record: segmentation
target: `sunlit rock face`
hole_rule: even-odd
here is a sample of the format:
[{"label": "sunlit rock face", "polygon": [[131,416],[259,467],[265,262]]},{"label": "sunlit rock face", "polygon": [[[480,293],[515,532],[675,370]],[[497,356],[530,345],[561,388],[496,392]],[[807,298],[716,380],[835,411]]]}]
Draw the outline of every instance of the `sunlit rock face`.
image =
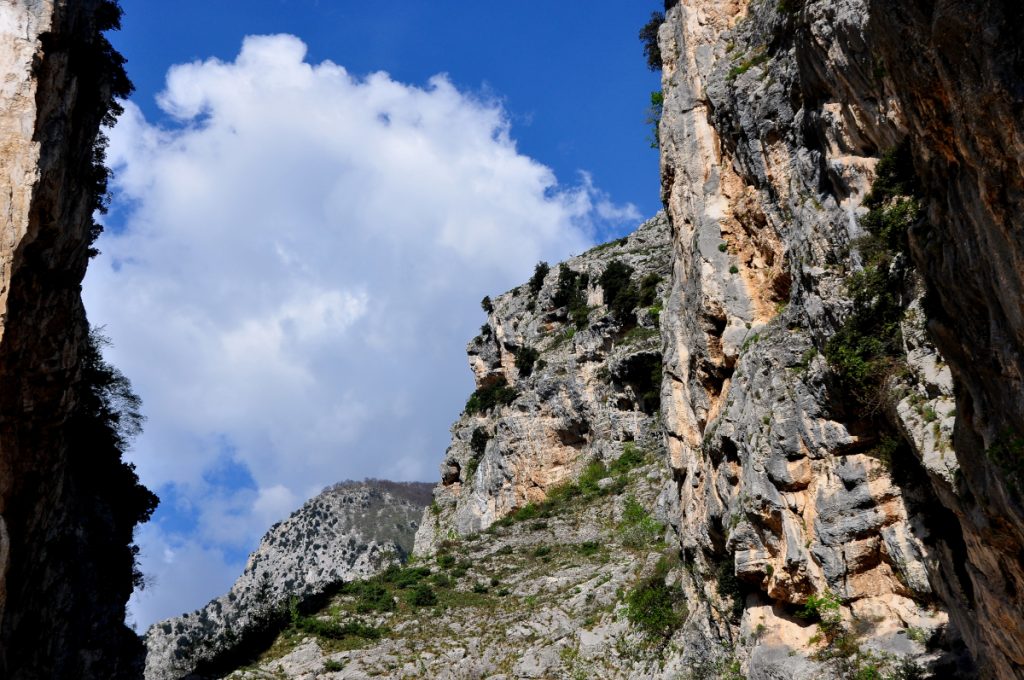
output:
[{"label": "sunlit rock face", "polygon": [[[452,440],[441,466],[441,482],[435,490],[435,506],[425,516],[415,544],[417,553],[432,553],[440,541],[479,532],[524,505],[543,501],[551,489],[576,477],[588,462],[615,459],[626,441],[660,449],[662,438],[657,416],[661,358],[660,316],[663,295],[668,286],[670,253],[667,219],[659,214],[626,238],[603,245],[549,268],[545,276],[486,302],[486,322],[467,349],[477,387],[485,391],[493,385],[507,384],[508,402],[477,410],[469,406],[452,428]],[[646,279],[649,299],[629,302],[628,319],[616,317],[599,279],[613,262],[630,270],[629,280],[639,293]],[[569,287],[576,293],[576,302],[567,301]],[[524,357],[531,349],[537,354],[528,360]]]},{"label": "sunlit rock face", "polygon": [[79,288],[89,256],[95,210],[102,183],[94,152],[99,126],[111,109],[111,95],[125,95],[127,86],[119,59],[100,32],[117,24],[116,6],[111,2],[34,0],[2,3],[0,12],[0,196],[0,574],[0,676],[7,678],[136,678],[141,671],[142,645],[124,625],[124,609],[133,584],[132,530],[139,515],[126,508],[147,506],[151,497],[140,494],[134,474],[120,462],[119,450],[97,446],[82,434],[86,407],[83,359],[89,356],[88,329]]},{"label": "sunlit rock face", "polygon": [[[907,629],[938,630],[952,649],[961,635],[985,674],[1019,678],[1024,660],[1021,481],[1021,292],[1022,102],[1021,9],[1009,3],[829,1],[761,2],[693,0],[674,3],[660,32],[665,105],[660,128],[663,197],[673,230],[673,287],[664,311],[665,369],[662,409],[679,505],[677,530],[682,549],[700,574],[725,561],[748,590],[743,617],[711,627],[707,644],[740,648],[751,678],[793,674],[817,648],[797,633],[808,626],[792,613],[812,597],[834,592],[865,650],[910,651]],[[878,303],[857,299],[872,264],[869,208],[881,157],[905,144],[916,216],[883,274],[900,284],[891,290],[900,351],[890,352],[870,394],[855,391],[842,373],[843,343],[858,337],[850,322]],[[928,662],[934,672],[952,673],[970,663],[961,653]],[[875,214],[907,198],[893,194]]]}]

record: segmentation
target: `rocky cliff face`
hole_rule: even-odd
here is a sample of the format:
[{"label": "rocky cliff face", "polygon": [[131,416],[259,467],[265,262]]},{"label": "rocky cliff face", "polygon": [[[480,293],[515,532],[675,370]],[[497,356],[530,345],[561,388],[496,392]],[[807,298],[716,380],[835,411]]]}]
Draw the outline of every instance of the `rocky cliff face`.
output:
[{"label": "rocky cliff face", "polygon": [[119,460],[126,434],[113,427],[102,381],[120,376],[101,360],[89,335],[79,288],[97,229],[92,218],[106,188],[98,126],[117,109],[111,97],[130,91],[120,60],[100,31],[117,26],[120,15],[115,3],[98,0],[75,2],[41,0],[0,4],[0,58],[5,76],[0,91],[0,384],[0,613],[0,676],[7,678],[136,678],[141,670],[141,644],[124,625],[124,607],[133,586],[132,528],[151,512],[156,499],[138,484],[133,471]]},{"label": "rocky cliff face", "polygon": [[[540,269],[531,282],[484,304],[488,320],[467,350],[478,388],[453,430],[452,441],[441,467],[442,480],[435,493],[436,504],[425,517],[415,545],[417,554],[431,553],[440,541],[481,530],[526,504],[543,500],[550,489],[575,477],[589,461],[616,458],[625,441],[660,447],[661,434],[657,419],[661,358],[659,316],[669,274],[668,224],[664,216],[658,216],[624,239],[599,246],[552,269]],[[602,278],[610,267],[614,275]]]},{"label": "rocky cliff face", "polygon": [[287,519],[271,527],[250,557],[243,573],[225,596],[217,597],[200,610],[152,625],[145,637],[147,651],[145,671],[146,680],[176,680],[183,677],[217,677],[247,658],[253,649],[274,638],[289,615],[289,607],[307,607],[342,583],[375,574],[389,565],[402,563],[411,551],[418,520],[430,498],[430,485],[419,483],[352,482],[335,485],[302,506]]},{"label": "rocky cliff face", "polygon": [[[726,559],[749,592],[743,616],[727,625],[720,621],[701,641],[741,649],[750,677],[798,676],[792,650],[852,673],[873,663],[870,650],[896,652],[910,628],[935,628],[946,608],[953,620],[945,635],[962,634],[987,677],[1022,677],[1021,632],[1020,371],[1021,52],[1019,6],[996,2],[765,2],[690,0],[673,4],[660,33],[665,101],[661,127],[663,196],[672,225],[675,262],[673,288],[663,316],[666,379],[662,399],[671,465],[678,485],[678,536],[694,574],[711,575],[714,561]],[[815,601],[830,592],[839,604],[841,651],[827,627],[811,642],[791,607]],[[748,635],[761,624],[766,632],[751,645]],[[950,658],[941,673],[955,672]]]}]

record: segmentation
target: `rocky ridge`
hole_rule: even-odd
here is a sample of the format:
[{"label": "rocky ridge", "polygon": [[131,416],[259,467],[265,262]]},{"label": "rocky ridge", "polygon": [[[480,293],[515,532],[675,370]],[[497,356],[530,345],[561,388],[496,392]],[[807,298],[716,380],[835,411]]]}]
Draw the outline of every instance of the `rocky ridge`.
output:
[{"label": "rocky ridge", "polygon": [[250,557],[244,571],[227,594],[217,598],[198,611],[156,623],[145,634],[147,652],[145,674],[146,680],[173,680],[193,674],[197,677],[216,676],[246,655],[248,649],[276,636],[289,607],[305,606],[344,582],[369,576],[392,564],[401,563],[411,551],[418,520],[430,498],[428,484],[371,481],[339,483],[329,488],[268,530]]},{"label": "rocky ridge", "polygon": [[[569,308],[554,303],[559,267],[540,274],[529,284],[490,302],[489,323],[467,349],[480,385],[518,388],[487,402],[491,406],[478,413],[479,388],[455,426],[433,505],[424,514],[412,566],[349,585],[309,617],[296,616],[275,643],[231,678],[609,678],[818,677],[828,667],[844,677],[866,669],[898,679],[955,669],[959,656],[948,651],[947,617],[930,594],[921,545],[890,472],[869,456],[857,461],[871,470],[844,463],[823,470],[817,486],[830,500],[802,499],[805,506],[820,506],[813,526],[828,534],[814,554],[847,545],[852,562],[869,551],[901,550],[896,568],[879,559],[852,583],[876,589],[855,613],[870,622],[846,638],[854,652],[836,661],[821,653],[823,636],[854,622],[853,614],[840,612],[839,594],[788,605],[759,595],[728,551],[700,555],[679,548],[679,479],[664,462],[668,457],[656,402],[638,400],[636,386],[614,382],[633,357],[657,352],[659,339],[651,334],[637,345],[621,340],[655,318],[641,314],[661,305],[634,307],[623,328],[616,305],[589,294],[584,326],[577,328]],[[588,284],[617,262],[633,257],[634,280],[661,275],[669,248],[661,215],[633,235],[570,260],[568,271],[590,272]],[[741,472],[733,451],[731,487],[746,473],[752,509],[755,495],[787,469],[771,466],[773,478]],[[588,423],[571,457],[554,457],[568,423]],[[720,529],[755,535],[756,512],[726,520]],[[524,346],[540,347],[524,380],[520,375]],[[846,535],[878,531],[877,543],[851,544]],[[873,492],[887,498],[889,517],[874,510]],[[784,409],[768,416],[784,428],[790,418]],[[521,432],[534,432],[542,446],[529,448]],[[475,431],[498,435],[473,445]],[[814,406],[814,393],[801,394],[808,411]],[[553,471],[561,476],[538,489],[537,480],[550,479]],[[642,425],[643,429],[622,429],[622,422]],[[552,329],[567,340],[551,342]],[[769,389],[771,380],[750,390]]]}]

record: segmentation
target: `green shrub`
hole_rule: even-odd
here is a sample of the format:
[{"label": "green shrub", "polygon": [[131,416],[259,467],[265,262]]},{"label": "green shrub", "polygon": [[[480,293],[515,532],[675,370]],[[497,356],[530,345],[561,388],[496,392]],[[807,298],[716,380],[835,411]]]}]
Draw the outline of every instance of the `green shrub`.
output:
[{"label": "green shrub", "polygon": [[658,33],[660,26],[665,22],[665,17],[663,13],[659,12],[652,12],[650,19],[639,31],[639,38],[643,45],[643,52],[649,69],[653,71],[661,70],[662,66],[662,57],[658,41]]},{"label": "green shrub", "polygon": [[633,442],[626,442],[623,446],[623,452],[617,459],[613,461],[609,467],[609,471],[613,474],[619,474],[624,473],[641,466],[645,464],[646,460],[646,454]]},{"label": "green shrub", "polygon": [[425,583],[418,583],[407,595],[407,601],[410,605],[418,607],[437,605],[437,597],[432,587]]},{"label": "green shrub", "polygon": [[537,263],[533,274],[528,284],[529,289],[532,296],[536,297],[542,288],[544,280],[550,271],[550,267],[547,262],[542,261]]},{"label": "green shrub", "polygon": [[635,498],[630,497],[626,499],[622,520],[617,529],[621,541],[626,547],[637,549],[648,547],[660,539],[664,531],[664,526],[652,518]]},{"label": "green shrub", "polygon": [[395,565],[390,565],[380,576],[381,580],[387,583],[391,583],[400,589],[405,589],[415,585],[432,573],[430,567],[412,567],[402,568]]},{"label": "green shrub", "polygon": [[651,639],[669,639],[685,621],[687,614],[684,594],[681,588],[675,585],[667,585],[668,564],[666,560],[661,559],[650,577],[643,578],[625,597],[627,620]]},{"label": "green shrub", "polygon": [[482,455],[485,452],[486,446],[491,437],[483,427],[476,427],[471,436],[470,443],[470,447],[473,452],[478,455]]},{"label": "green shrub", "polygon": [[485,296],[481,302],[481,306],[484,311],[489,314],[494,311],[493,304],[489,296]]},{"label": "green shrub", "polygon": [[655,273],[650,273],[641,280],[639,288],[639,304],[642,306],[652,306],[657,300],[657,286],[662,282],[662,277]]},{"label": "green shrub", "polygon": [[518,396],[518,391],[514,388],[509,386],[504,376],[500,376],[495,382],[477,389],[467,401],[465,409],[468,414],[481,414],[491,410],[496,406],[511,404]]},{"label": "green shrub", "polygon": [[757,53],[752,57],[743,61],[737,65],[731,68],[727,76],[727,81],[733,81],[739,76],[745,73],[751,68],[765,63],[769,58],[767,51],[763,49]]},{"label": "green shrub", "polygon": [[586,326],[589,316],[589,309],[586,302],[586,291],[589,284],[589,274],[577,272],[563,263],[559,268],[559,273],[556,290],[552,297],[552,304],[557,308],[565,306],[576,328],[581,329]]},{"label": "green shrub", "polygon": [[1024,437],[1008,428],[996,439],[986,452],[988,459],[997,466],[1004,476],[1004,480],[1010,490],[1019,497],[1024,493]]},{"label": "green shrub", "polygon": [[389,591],[379,584],[370,582],[360,582],[357,588],[353,588],[357,597],[356,608],[357,612],[363,613],[374,612],[386,612],[395,610],[395,602]]},{"label": "green shrub", "polygon": [[651,148],[655,149],[659,148],[660,142],[660,122],[663,116],[664,104],[664,96],[661,90],[651,91],[650,98],[650,102],[645,119],[645,123],[651,127],[651,132],[648,140]]},{"label": "green shrub", "polygon": [[444,569],[448,569],[454,566],[456,562],[456,558],[449,554],[440,554],[437,558],[437,563],[439,567]]},{"label": "green shrub", "polygon": [[844,391],[851,395],[856,405],[873,413],[885,398],[886,383],[890,375],[900,370],[905,362],[900,323],[904,313],[902,297],[909,272],[897,255],[906,249],[907,230],[923,216],[918,198],[909,147],[905,143],[887,153],[878,164],[876,178],[865,201],[869,211],[861,222],[869,234],[857,242],[866,263],[863,269],[847,278],[846,287],[852,302],[852,311],[839,329],[826,344],[824,352]]},{"label": "green shrub", "polygon": [[618,260],[612,260],[606,267],[599,279],[599,283],[604,291],[605,301],[612,316],[622,325],[630,325],[636,322],[634,311],[640,301],[639,291],[631,279],[634,269]]},{"label": "green shrub", "polygon": [[314,617],[294,617],[293,626],[296,630],[326,639],[340,640],[351,637],[357,637],[369,640],[376,640],[383,636],[382,629],[356,621],[352,621],[340,624],[332,620],[325,620]]},{"label": "green shrub", "polygon": [[324,661],[323,670],[326,672],[338,672],[343,671],[345,667],[344,663],[333,659],[329,659]]}]

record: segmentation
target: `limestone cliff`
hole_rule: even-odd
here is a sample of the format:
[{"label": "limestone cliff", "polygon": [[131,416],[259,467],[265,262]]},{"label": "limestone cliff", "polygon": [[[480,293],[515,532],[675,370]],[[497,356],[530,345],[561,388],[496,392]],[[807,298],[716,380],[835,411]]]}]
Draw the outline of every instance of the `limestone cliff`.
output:
[{"label": "limestone cliff", "polygon": [[276,636],[292,608],[307,608],[346,581],[370,576],[393,564],[398,564],[410,554],[419,518],[430,497],[428,484],[366,481],[336,484],[298,508],[289,518],[271,527],[249,559],[245,568],[228,593],[209,602],[203,609],[152,625],[145,637],[147,650],[145,672],[146,680],[176,680],[183,677],[218,677]]},{"label": "limestone cliff", "polygon": [[[545,499],[547,491],[575,477],[589,461],[616,458],[624,442],[633,441],[660,449],[662,436],[657,420],[661,357],[659,317],[670,270],[667,222],[661,214],[624,239],[597,247],[553,268],[539,269],[530,283],[484,303],[488,321],[467,348],[478,389],[452,431],[452,442],[446,454],[433,510],[425,516],[416,543],[418,554],[431,552],[441,540],[480,531],[519,507]],[[496,394],[500,397],[480,406],[479,397]],[[606,277],[610,267],[625,277]]]},{"label": "limestone cliff", "polygon": [[[101,32],[117,26],[121,12],[110,0],[20,0],[0,4],[0,60],[4,76],[0,91],[0,382],[0,609],[0,676],[7,678],[129,678],[141,673],[141,643],[124,625],[124,607],[138,576],[133,567],[132,528],[152,511],[155,500],[119,458],[130,431],[117,428],[110,392],[128,396],[126,380],[101,360],[95,338],[90,339],[79,288],[97,231],[92,215],[102,203],[106,180],[99,126],[118,110],[113,98],[130,92],[121,61]],[[137,422],[129,412],[122,426]]]},{"label": "limestone cliff", "polygon": [[[847,673],[872,665],[871,651],[898,651],[902,628],[933,627],[944,608],[965,640],[986,676],[1012,678],[1024,675],[1020,480],[1021,440],[1021,124],[1021,8],[1012,3],[956,2],[690,0],[672,4],[659,34],[665,96],[660,132],[664,202],[673,227],[675,271],[664,318],[666,379],[662,399],[670,459],[678,487],[677,535],[695,574],[711,575],[715,560],[728,560],[748,591],[744,615],[733,623],[715,621],[703,641],[741,650],[750,677],[800,674],[791,652],[800,649]],[[843,642],[856,630],[859,647],[837,651],[830,631],[812,642],[791,608],[823,596],[832,592],[841,606]],[[957,670],[950,658],[939,673]]]}]

